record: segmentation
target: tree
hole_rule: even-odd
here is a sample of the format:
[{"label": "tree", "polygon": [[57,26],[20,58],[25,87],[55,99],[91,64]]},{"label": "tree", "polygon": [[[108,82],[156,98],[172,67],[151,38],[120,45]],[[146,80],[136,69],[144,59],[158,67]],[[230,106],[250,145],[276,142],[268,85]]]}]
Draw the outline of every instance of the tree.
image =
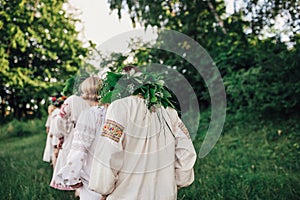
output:
[{"label": "tree", "polygon": [[14,117],[19,119],[23,117],[40,113],[41,102],[48,99],[49,96],[55,92],[60,92],[63,87],[63,82],[72,75],[76,73],[77,69],[83,64],[83,58],[88,54],[88,49],[84,48],[82,42],[77,39],[78,33],[75,28],[75,23],[78,21],[73,14],[68,13],[62,8],[66,5],[64,0],[16,0],[12,1],[8,0],[0,0],[0,58],[1,62],[0,77],[0,89],[1,113],[2,117],[6,116],[10,114]]},{"label": "tree", "polygon": [[[208,0],[197,0],[193,1],[181,0],[159,1],[155,0],[145,1],[140,0],[136,1],[126,0],[121,1],[110,0],[110,9],[118,11],[120,17],[123,10],[129,12],[133,24],[140,23],[147,27],[151,26],[179,31],[191,37],[206,49],[213,59],[222,74],[227,94],[229,111],[235,112],[239,110],[249,109],[260,114],[278,112],[289,113],[300,105],[299,79],[297,77],[300,69],[298,60],[299,46],[299,0],[283,1],[279,0],[271,1],[259,1],[255,0],[243,1],[244,5],[239,8],[235,6],[233,14],[226,13],[226,6],[224,1]],[[155,61],[156,56],[162,65],[175,66],[178,71],[185,75],[192,85],[196,86],[195,90],[200,101],[209,103],[210,99],[201,77],[196,75],[189,64],[176,56],[165,53],[152,51],[146,54],[144,50],[136,50],[139,59],[138,63]],[[286,20],[286,25],[283,30],[275,26],[278,20]],[[282,33],[286,33],[289,37],[287,41],[282,40]],[[240,1],[234,0],[235,5]],[[183,43],[181,48],[185,48]],[[290,48],[286,47],[292,44]]]}]

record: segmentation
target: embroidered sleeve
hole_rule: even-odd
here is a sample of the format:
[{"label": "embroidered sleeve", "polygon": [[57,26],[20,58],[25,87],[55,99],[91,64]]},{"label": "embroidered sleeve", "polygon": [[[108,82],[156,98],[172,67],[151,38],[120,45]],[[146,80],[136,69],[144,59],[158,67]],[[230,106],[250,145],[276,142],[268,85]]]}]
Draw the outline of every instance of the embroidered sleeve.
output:
[{"label": "embroidered sleeve", "polygon": [[111,139],[116,142],[120,142],[119,141],[122,135],[124,127],[116,122],[111,120],[106,120],[106,121],[103,127],[101,136],[107,137],[107,138]]},{"label": "embroidered sleeve", "polygon": [[124,137],[123,132],[125,132],[126,120],[127,119],[126,114],[127,110],[122,103],[118,103],[121,102],[117,100],[111,103],[107,110],[106,115],[105,122],[102,128],[100,136],[94,152],[92,165],[91,168],[91,174],[89,182],[89,188],[94,191],[103,195],[108,195],[115,189],[118,178],[118,173],[121,169],[123,165],[124,159],[123,145],[122,141]]}]

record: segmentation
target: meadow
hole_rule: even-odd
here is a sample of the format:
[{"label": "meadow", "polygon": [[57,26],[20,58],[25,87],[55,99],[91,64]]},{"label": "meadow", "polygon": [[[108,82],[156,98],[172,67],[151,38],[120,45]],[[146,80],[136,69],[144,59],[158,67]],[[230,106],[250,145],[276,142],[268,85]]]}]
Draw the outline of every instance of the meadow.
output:
[{"label": "meadow", "polygon": [[[223,132],[218,142],[212,151],[204,159],[197,159],[195,167],[195,181],[190,187],[179,190],[178,199],[261,199],[300,199],[300,176],[299,172],[300,166],[300,125],[296,123],[299,121],[294,119],[253,122],[244,120],[240,121],[236,120],[234,116],[228,116]],[[0,180],[1,185],[0,190],[0,199],[10,200],[23,199],[21,200],[54,199],[62,200],[75,199],[74,192],[67,192],[55,190],[49,187],[49,184],[52,172],[52,168],[48,163],[41,161],[46,139],[46,135],[44,129],[44,120],[33,120],[26,122],[13,121],[0,127],[0,165],[1,169]],[[194,141],[194,145],[197,150],[200,148],[202,139],[201,132],[205,129],[203,125],[203,130],[200,130],[199,136]]]}]

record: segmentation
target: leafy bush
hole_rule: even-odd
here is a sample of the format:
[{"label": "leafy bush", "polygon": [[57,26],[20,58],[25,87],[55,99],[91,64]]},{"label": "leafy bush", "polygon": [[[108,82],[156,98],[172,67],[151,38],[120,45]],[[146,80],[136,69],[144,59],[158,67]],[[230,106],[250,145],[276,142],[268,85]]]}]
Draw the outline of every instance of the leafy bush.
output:
[{"label": "leafy bush", "polygon": [[299,49],[300,49],[299,42],[295,45],[293,49],[287,49],[286,45],[272,39],[269,39],[252,44],[250,43],[246,50],[238,46],[229,46],[222,50],[224,51],[216,56],[215,60],[223,73],[223,77],[227,95],[229,111],[234,112],[240,110],[254,112],[257,114],[271,114],[278,113],[287,114],[291,113],[300,106],[300,83],[299,78],[300,70]]}]

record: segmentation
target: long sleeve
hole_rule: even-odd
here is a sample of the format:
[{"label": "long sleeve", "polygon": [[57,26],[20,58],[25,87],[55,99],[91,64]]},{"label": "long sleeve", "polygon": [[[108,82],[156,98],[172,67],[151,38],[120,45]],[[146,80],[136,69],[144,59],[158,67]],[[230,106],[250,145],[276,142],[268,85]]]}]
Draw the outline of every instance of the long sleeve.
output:
[{"label": "long sleeve", "polygon": [[45,122],[45,127],[48,127],[49,129],[51,122],[51,115],[48,115],[46,123]]},{"label": "long sleeve", "polygon": [[71,123],[70,116],[71,118],[71,105],[70,107],[71,99],[73,99],[69,97],[64,103],[61,108],[59,113],[57,117],[55,125],[58,130],[60,130],[60,134],[55,136],[60,137],[67,136],[69,131],[69,126],[73,125]]},{"label": "long sleeve", "polygon": [[175,124],[176,135],[175,133],[175,137],[176,139],[175,154],[175,159],[176,157],[175,166],[175,173],[176,183],[178,187],[179,188],[189,186],[194,180],[194,174],[193,167],[195,163],[196,159],[196,153],[191,139],[188,130],[180,119],[179,118]]},{"label": "long sleeve", "polygon": [[49,132],[53,135],[59,138],[60,137],[61,137],[63,133],[62,134],[63,130],[59,128],[58,123],[59,114],[60,110],[61,109],[57,108],[52,112],[51,117],[51,121],[50,128]]},{"label": "long sleeve", "polygon": [[125,115],[120,112],[125,112],[121,105],[116,104],[118,103],[113,102],[109,107],[107,111],[105,122],[101,132],[101,136],[96,147],[93,162],[92,161],[91,175],[89,185],[90,189],[99,193],[103,195],[107,195],[111,193],[115,188],[115,184],[118,178],[118,173],[121,168],[123,164],[123,151],[122,142],[124,135],[123,133],[124,129],[123,125],[125,122]]},{"label": "long sleeve", "polygon": [[66,165],[59,171],[57,175],[57,179],[61,182],[66,185],[73,185],[82,181],[81,178],[81,171],[86,161],[91,146],[94,141],[96,134],[96,117],[95,117],[92,109],[88,109],[90,110],[83,111],[79,117],[77,125],[75,129],[74,136],[72,143],[71,149],[68,155]]},{"label": "long sleeve", "polygon": [[68,125],[67,121],[62,119],[59,115],[57,115],[54,121],[53,126],[53,135],[54,135],[59,138],[60,138],[66,135],[68,131]]}]

